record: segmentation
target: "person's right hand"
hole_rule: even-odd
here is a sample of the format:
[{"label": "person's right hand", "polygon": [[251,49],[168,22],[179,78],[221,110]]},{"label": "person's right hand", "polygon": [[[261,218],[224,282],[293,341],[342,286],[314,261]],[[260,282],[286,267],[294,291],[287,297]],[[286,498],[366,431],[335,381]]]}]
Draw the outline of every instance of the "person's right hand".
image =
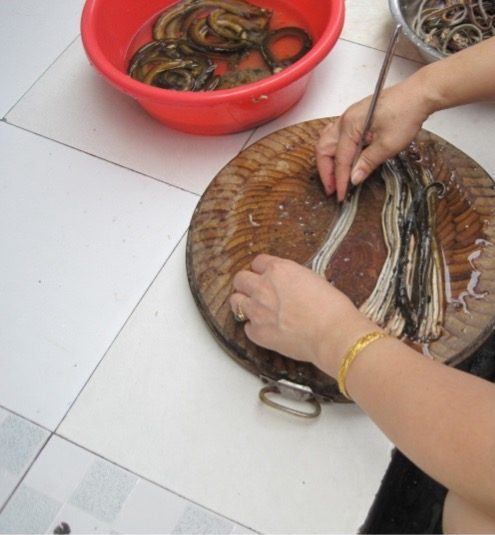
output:
[{"label": "person's right hand", "polygon": [[384,90],[379,98],[367,140],[368,145],[362,152],[353,169],[351,169],[372,97],[368,97],[350,106],[337,121],[326,126],[322,131],[316,147],[317,164],[322,184],[327,194],[333,194],[336,190],[338,200],[343,201],[349,179],[355,186],[365,180],[379,165],[405,148],[415,137],[429,114],[420,91],[417,90],[406,81]]}]

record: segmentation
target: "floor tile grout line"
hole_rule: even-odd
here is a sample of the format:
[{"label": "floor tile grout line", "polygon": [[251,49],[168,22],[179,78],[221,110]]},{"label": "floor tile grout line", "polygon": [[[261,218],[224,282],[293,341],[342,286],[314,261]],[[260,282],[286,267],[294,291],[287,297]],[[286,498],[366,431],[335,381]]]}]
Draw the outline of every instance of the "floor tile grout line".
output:
[{"label": "floor tile grout line", "polygon": [[19,103],[36,84],[69,48],[70,48],[75,41],[81,37],[79,32],[55,57],[50,63],[40,74],[29,86],[6,112],[1,119],[4,122],[7,116]]},{"label": "floor tile grout line", "polygon": [[[187,229],[181,236],[172,250],[158,270],[138,301],[129,314],[104,352],[102,356],[74,399],[69,407],[56,426],[54,431],[48,428],[35,421],[28,418],[0,404],[0,406],[8,412],[48,432],[49,434],[35,457],[29,465],[3,505],[0,509],[1,514],[26,477],[33,465],[39,457],[46,446],[53,436],[57,436],[113,464],[126,471],[183,499],[247,529],[254,531],[253,529],[208,508],[159,484],[128,469],[112,461],[65,437],[58,431],[64,420],[76,402],[116,340],[128,322],[171,257],[187,233]],[[64,144],[23,128],[15,124],[7,123],[9,125],[34,134],[57,143]],[[254,128],[240,149],[243,150],[249,143],[256,131]],[[187,190],[183,190],[189,193],[196,194]],[[153,177],[148,177],[152,179],[159,180]],[[122,167],[127,168],[118,164],[114,164]],[[95,155],[87,154],[91,156]]]},{"label": "floor tile grout line", "polygon": [[22,419],[49,433],[53,433],[53,430],[37,422],[6,406],[2,404],[0,404],[0,408],[5,410],[13,415]]},{"label": "floor tile grout line", "polygon": [[[25,96],[57,61],[76,40],[80,38],[80,34],[77,34],[69,43],[51,62],[30,85],[17,99],[15,102],[0,119],[8,124],[15,124],[7,122],[7,117]],[[361,43],[348,38],[339,37],[339,40],[358,45],[363,46],[367,48],[385,53],[385,51],[379,48]],[[410,58],[406,56],[398,54],[394,54],[398,57],[411,61],[422,64],[420,60]],[[256,130],[256,127],[242,147],[243,149],[247,144]],[[143,175],[152,178],[156,178],[149,175]],[[24,129],[28,131],[30,130]]]},{"label": "floor tile grout line", "polygon": [[[87,447],[82,445],[58,432],[46,430],[50,433],[44,440],[37,453],[25,469],[21,477],[3,504],[0,508],[0,516],[6,507],[26,478],[31,469],[53,437],[56,437],[77,447],[104,461],[109,463],[144,481],[178,497],[201,508],[221,517],[233,523],[257,533],[253,528],[245,525],[197,502],[171,489],[118,463],[94,451]],[[30,420],[5,408],[9,412],[26,421],[34,423]],[[35,424],[44,429],[41,425]]]},{"label": "floor tile grout line", "polygon": [[258,128],[254,128],[250,133],[248,137],[241,147],[241,151],[245,149],[249,146],[250,142],[253,138]]},{"label": "floor tile grout line", "polygon": [[106,349],[104,350],[102,355],[82,386],[77,394],[74,398],[66,411],[56,425],[53,432],[56,433],[84,390],[103,361],[113,345],[124,329],[135,312],[166,265],[179,246],[182,241],[188,232],[187,228],[177,241],[175,245],[155,274],[134,306],[131,310],[129,314],[120,327]]},{"label": "floor tile grout line", "polygon": [[193,195],[197,197],[201,197],[201,194],[195,192],[171,183],[127,166],[81,149],[56,139],[54,139],[14,123],[10,122],[3,117],[0,121],[11,127],[18,129],[67,148],[94,158],[103,162],[114,165],[120,168],[131,172],[144,178],[152,180],[167,186]]},{"label": "floor tile grout line", "polygon": [[[54,431],[0,404],[0,406],[8,412],[33,424],[49,433],[33,460],[28,466],[20,479],[0,509],[0,515],[4,511],[8,504],[27,476],[32,467],[53,436],[57,436],[122,469],[149,483],[154,485],[184,500],[223,518],[237,525],[255,532],[255,530],[206,507],[158,483],[140,475],[126,468],[103,456],[98,454],[58,433],[59,428],[101,363],[116,340],[160,273],[166,265],[188,231],[187,229],[182,235],[155,275],[130,313],[119,329],[88,378],[71,404],[56,426]],[[0,120],[9,126],[17,128],[45,139],[120,167],[140,175],[194,195],[200,196],[196,193],[179,187],[133,169],[100,157],[43,135],[7,121],[5,117]],[[239,150],[245,149],[256,132],[256,128],[251,131]]]},{"label": "floor tile grout line", "polygon": [[[85,382],[67,410],[56,426],[54,431],[50,431],[50,435],[36,457],[37,459],[48,442],[54,436],[56,436],[124,470],[149,483],[154,485],[183,499],[214,514],[222,517],[237,525],[258,533],[250,527],[240,523],[206,507],[174,491],[115,462],[64,436],[59,429],[65,419],[91,379],[103,361],[106,355],[111,348],[146,295],[184,238],[188,234],[188,228],[182,235],[153,278],[141,297],[133,308],[113,339],[110,343],[90,375]],[[26,476],[34,461],[33,461],[17,486],[7,501],[8,502],[22,481]]]},{"label": "floor tile grout line", "polygon": [[[81,153],[105,162],[122,168],[146,178],[153,180],[184,192],[193,194],[199,197],[202,195],[195,192],[171,183],[133,168],[94,154],[56,139],[44,135],[19,125],[13,122],[8,121],[8,115],[12,110],[51,67],[66,50],[80,37],[79,33],[57,56],[41,74],[19,98],[16,102],[0,120],[10,126],[18,128],[24,131],[40,137]],[[348,39],[340,37],[340,40],[384,53],[386,52],[378,48],[374,47]],[[244,150],[253,138],[258,128],[254,128],[249,134],[247,138],[241,146],[240,150]],[[397,57],[420,64],[422,62],[396,54]]]},{"label": "floor tile grout line", "polygon": [[201,504],[163,485],[124,466],[87,447],[82,445],[58,432],[54,432],[53,435],[60,439],[65,441],[91,454],[98,458],[103,460],[124,471],[146,482],[178,497],[201,508],[230,521],[238,525],[254,531],[253,529],[243,524]]},{"label": "floor tile grout line", "polygon": [[[364,47],[385,54],[386,50],[355,41],[351,39],[343,37],[340,37],[339,40],[345,41],[345,42]],[[416,63],[420,65],[425,65],[425,63],[418,59],[414,59],[404,55],[395,52],[395,57]]]},{"label": "floor tile grout line", "polygon": [[[21,485],[36,461],[37,461],[42,452],[54,434],[54,432],[50,431],[44,442],[42,444],[39,450],[31,462],[30,462],[12,491],[10,493],[4,504],[0,506],[0,515],[1,515]],[[19,415],[19,417],[25,420],[30,421],[23,417]]]}]

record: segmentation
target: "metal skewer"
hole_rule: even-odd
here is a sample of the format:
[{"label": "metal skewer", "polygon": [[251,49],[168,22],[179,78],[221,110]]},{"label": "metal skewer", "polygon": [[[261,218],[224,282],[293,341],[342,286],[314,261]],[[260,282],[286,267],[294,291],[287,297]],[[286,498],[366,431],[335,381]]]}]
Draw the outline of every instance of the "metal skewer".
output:
[{"label": "metal skewer", "polygon": [[[388,72],[399,36],[402,25],[398,24],[395,29],[390,39],[388,46],[375,88],[359,142],[351,167],[351,173],[361,154],[366,143],[366,137],[372,125],[372,122],[376,106]],[[350,180],[347,183],[345,199],[348,197],[352,187]]]}]

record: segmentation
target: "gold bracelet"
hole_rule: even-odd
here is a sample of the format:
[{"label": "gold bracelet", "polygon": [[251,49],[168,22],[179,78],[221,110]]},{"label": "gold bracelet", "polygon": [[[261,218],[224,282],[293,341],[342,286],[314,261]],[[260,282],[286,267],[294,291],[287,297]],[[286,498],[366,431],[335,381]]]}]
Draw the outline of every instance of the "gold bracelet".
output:
[{"label": "gold bracelet", "polygon": [[351,400],[346,388],[346,380],[349,368],[355,359],[357,355],[373,342],[384,337],[389,336],[384,332],[371,332],[361,337],[354,343],[345,356],[342,361],[339,369],[337,378],[339,391],[347,398]]}]

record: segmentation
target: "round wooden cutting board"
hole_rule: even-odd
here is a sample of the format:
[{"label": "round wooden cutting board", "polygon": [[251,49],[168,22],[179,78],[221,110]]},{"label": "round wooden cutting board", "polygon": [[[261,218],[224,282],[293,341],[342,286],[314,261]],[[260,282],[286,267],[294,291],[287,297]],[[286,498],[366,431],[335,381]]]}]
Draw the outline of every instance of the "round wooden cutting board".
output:
[{"label": "round wooden cutting board", "polygon": [[[314,150],[321,129],[335,117],[296,124],[271,134],[245,149],[219,172],[204,193],[193,215],[188,236],[186,259],[189,283],[198,307],[211,330],[224,349],[239,363],[258,376],[276,381],[282,379],[311,389],[317,399],[343,401],[334,380],[309,364],[301,363],[254,345],[244,334],[243,325],[235,322],[227,300],[232,290],[232,278],[240,269],[249,269],[252,259],[261,252],[288,258],[307,265],[326,237],[339,211],[335,196],[327,197],[322,189],[317,172]],[[438,340],[417,348],[429,358],[456,365],[467,358],[487,339],[495,323],[495,193],[493,180],[470,158],[438,136],[423,130],[418,136],[416,142],[436,181],[444,182],[446,194],[436,202],[437,237],[443,253],[445,280],[445,311],[442,335]],[[357,215],[352,227],[331,261],[327,277],[359,306],[371,293],[381,269],[386,253],[381,225],[381,209],[385,194],[384,184],[378,175],[368,179],[362,188]]]}]

